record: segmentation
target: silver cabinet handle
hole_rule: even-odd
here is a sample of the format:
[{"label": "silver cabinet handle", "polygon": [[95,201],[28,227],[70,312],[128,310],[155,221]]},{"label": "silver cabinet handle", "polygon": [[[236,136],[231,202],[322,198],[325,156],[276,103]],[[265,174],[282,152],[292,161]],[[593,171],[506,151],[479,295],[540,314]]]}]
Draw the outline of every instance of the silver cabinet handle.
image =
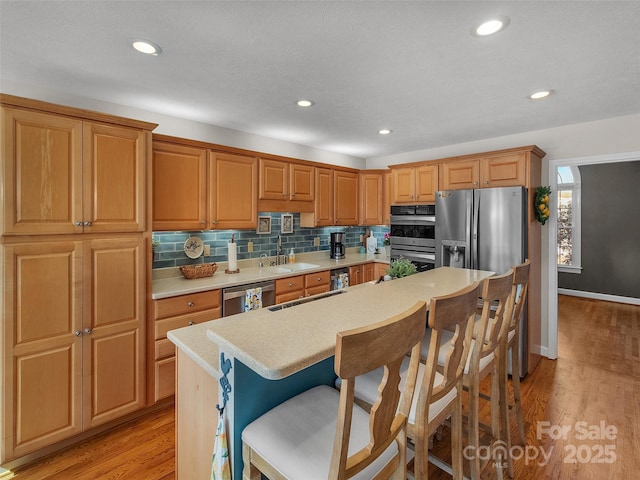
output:
[{"label": "silver cabinet handle", "polygon": [[90,221],[85,221],[84,224],[85,227],[90,227],[92,224],[92,222]]},{"label": "silver cabinet handle", "polygon": [[187,303],[188,308],[189,307],[193,307],[194,305],[194,303],[190,301]]},{"label": "silver cabinet handle", "polygon": [[74,333],[75,336],[80,337],[82,334],[83,333],[79,330],[75,330]]},{"label": "silver cabinet handle", "polygon": [[289,283],[289,287],[293,287],[294,284],[293,283]]},{"label": "silver cabinet handle", "polygon": [[194,325],[194,322],[193,321],[189,321],[188,324],[190,326]]},{"label": "silver cabinet handle", "polygon": [[89,328],[85,328],[84,331],[84,333],[88,335],[92,333],[92,330]]},{"label": "silver cabinet handle", "polygon": [[81,221],[76,221],[75,224],[76,226],[81,227],[83,226],[83,222]]}]

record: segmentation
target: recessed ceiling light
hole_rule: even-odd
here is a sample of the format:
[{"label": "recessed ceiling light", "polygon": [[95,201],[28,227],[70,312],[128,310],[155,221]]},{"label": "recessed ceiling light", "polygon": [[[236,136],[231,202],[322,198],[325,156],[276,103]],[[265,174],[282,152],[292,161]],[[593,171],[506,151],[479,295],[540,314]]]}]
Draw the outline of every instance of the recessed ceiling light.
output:
[{"label": "recessed ceiling light", "polygon": [[545,98],[554,94],[556,92],[553,90],[542,90],[544,91],[539,91],[532,94],[528,96],[528,98],[536,100]]},{"label": "recessed ceiling light", "polygon": [[474,27],[471,31],[472,35],[480,37],[485,36],[491,35],[499,32],[505,29],[509,25],[510,21],[509,17],[503,16],[497,16],[478,25]]},{"label": "recessed ceiling light", "polygon": [[314,105],[314,102],[311,100],[307,100],[303,99],[298,101],[297,100],[297,105],[301,107],[310,107]]},{"label": "recessed ceiling light", "polygon": [[162,50],[160,46],[154,43],[147,40],[143,40],[137,39],[138,40],[133,40],[131,44],[133,48],[139,52],[150,55],[157,56],[161,54]]},{"label": "recessed ceiling light", "polygon": [[381,135],[387,135],[392,133],[394,131],[390,129],[382,129],[377,132]]}]

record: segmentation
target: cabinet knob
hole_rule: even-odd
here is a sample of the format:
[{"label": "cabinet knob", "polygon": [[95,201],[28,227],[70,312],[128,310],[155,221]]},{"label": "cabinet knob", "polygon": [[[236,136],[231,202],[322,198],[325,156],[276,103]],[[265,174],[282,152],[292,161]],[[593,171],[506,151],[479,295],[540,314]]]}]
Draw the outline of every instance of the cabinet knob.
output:
[{"label": "cabinet knob", "polygon": [[484,181],[484,184],[487,185],[490,183],[488,181]]},{"label": "cabinet knob", "polygon": [[212,223],[214,225],[215,225],[219,222],[217,220],[213,220]]},{"label": "cabinet knob", "polygon": [[76,221],[75,224],[76,226],[81,227],[83,226],[83,222],[81,221]]},{"label": "cabinet knob", "polygon": [[92,222],[90,221],[85,221],[84,224],[85,227],[90,227],[92,224]]},{"label": "cabinet knob", "polygon": [[289,287],[293,287],[293,283],[289,283]]},{"label": "cabinet knob", "polygon": [[85,328],[84,331],[84,333],[88,335],[92,333],[92,330],[89,328]]},{"label": "cabinet knob", "polygon": [[190,301],[187,303],[188,308],[189,307],[193,307],[194,305],[194,303]]},{"label": "cabinet knob", "polygon": [[317,280],[319,283],[321,281],[321,277],[318,277]]},{"label": "cabinet knob", "polygon": [[78,337],[79,337],[83,334],[82,333],[80,330],[76,330],[75,332],[74,330],[74,335]]},{"label": "cabinet knob", "polygon": [[478,184],[477,180],[476,182],[475,180],[473,183],[474,186],[477,186]]},{"label": "cabinet knob", "polygon": [[207,224],[206,223],[206,221],[202,220],[200,223],[203,225]]},{"label": "cabinet knob", "polygon": [[194,325],[194,322],[193,321],[189,321],[188,324],[190,326]]}]

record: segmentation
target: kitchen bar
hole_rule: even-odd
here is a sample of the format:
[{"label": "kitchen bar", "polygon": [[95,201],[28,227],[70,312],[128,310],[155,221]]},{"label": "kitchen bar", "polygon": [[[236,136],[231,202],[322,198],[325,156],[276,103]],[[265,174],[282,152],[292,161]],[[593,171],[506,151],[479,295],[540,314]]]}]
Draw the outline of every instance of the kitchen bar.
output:
[{"label": "kitchen bar", "polygon": [[225,413],[228,424],[229,445],[234,478],[241,478],[242,468],[240,434],[244,427],[267,410],[300,392],[319,384],[332,384],[335,377],[332,357],[338,332],[377,322],[402,312],[419,300],[429,301],[431,297],[450,293],[489,276],[493,272],[449,268],[445,267],[378,284],[368,283],[349,288],[345,293],[273,312],[263,309],[169,332],[168,337],[178,348],[176,414],[177,446],[177,478],[196,478],[209,468],[217,418],[216,403],[222,405],[223,397],[218,384],[221,376],[220,357],[232,366],[226,377],[231,389]]}]

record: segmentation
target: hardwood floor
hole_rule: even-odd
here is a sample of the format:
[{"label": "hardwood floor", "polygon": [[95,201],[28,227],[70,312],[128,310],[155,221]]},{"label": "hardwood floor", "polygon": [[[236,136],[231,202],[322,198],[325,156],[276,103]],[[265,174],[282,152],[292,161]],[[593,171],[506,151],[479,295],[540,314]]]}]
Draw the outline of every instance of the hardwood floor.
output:
[{"label": "hardwood floor", "polygon": [[[603,302],[575,297],[559,296],[559,360],[543,359],[536,371],[523,380],[521,384],[527,437],[526,448],[515,450],[514,474],[517,479],[620,479],[635,478],[640,468],[640,412],[640,306]],[[20,480],[77,479],[115,479],[168,480],[174,478],[174,414],[171,406],[106,433],[92,440],[50,456],[31,465],[16,469],[13,477]],[[446,430],[444,441],[435,441],[434,452],[446,460],[449,449]],[[449,475],[432,466],[430,470],[430,479],[451,479]],[[482,478],[496,479],[495,469],[488,463],[482,471]],[[552,438],[562,428],[566,429],[566,436],[559,438]],[[579,438],[586,431],[597,438]],[[489,421],[488,408],[482,410],[485,421]],[[511,421],[512,435],[516,434],[516,423]],[[530,459],[516,456],[528,452]]]}]

